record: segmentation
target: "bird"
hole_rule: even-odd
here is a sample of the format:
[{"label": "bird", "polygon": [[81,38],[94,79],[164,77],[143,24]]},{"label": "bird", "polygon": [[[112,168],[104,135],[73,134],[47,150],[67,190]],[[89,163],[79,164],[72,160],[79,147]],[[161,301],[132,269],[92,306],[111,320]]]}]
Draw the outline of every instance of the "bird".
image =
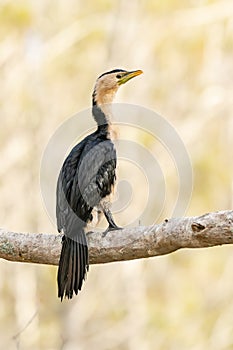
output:
[{"label": "bird", "polygon": [[127,71],[123,69],[114,69],[100,75],[96,81],[92,97],[92,114],[97,126],[96,130],[91,134],[84,138],[81,142],[74,146],[62,165],[57,181],[56,198],[56,207],[57,229],[59,233],[63,233],[61,250],[57,275],[58,295],[62,302],[63,298],[70,299],[80,291],[89,269],[89,261],[87,240],[86,236],[87,232],[87,225],[93,221],[97,211],[97,216],[104,215],[108,223],[108,229],[104,232],[105,234],[109,231],[119,229],[113,218],[110,208],[110,196],[113,191],[116,178],[116,167],[117,161],[116,150],[114,144],[114,137],[110,106],[119,87],[138,75],[142,74],[142,70]]}]

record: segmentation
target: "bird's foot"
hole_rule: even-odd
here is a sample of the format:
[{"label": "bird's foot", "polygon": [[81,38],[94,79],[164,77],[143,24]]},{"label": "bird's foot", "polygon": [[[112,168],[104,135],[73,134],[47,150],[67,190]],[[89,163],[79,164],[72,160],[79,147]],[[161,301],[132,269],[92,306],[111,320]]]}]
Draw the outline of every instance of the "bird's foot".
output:
[{"label": "bird's foot", "polygon": [[90,231],[86,232],[86,235],[87,237],[94,233],[94,231]]},{"label": "bird's foot", "polygon": [[116,225],[114,226],[109,225],[107,229],[102,233],[102,236],[105,237],[106,236],[108,232],[117,230],[121,230],[123,228]]}]

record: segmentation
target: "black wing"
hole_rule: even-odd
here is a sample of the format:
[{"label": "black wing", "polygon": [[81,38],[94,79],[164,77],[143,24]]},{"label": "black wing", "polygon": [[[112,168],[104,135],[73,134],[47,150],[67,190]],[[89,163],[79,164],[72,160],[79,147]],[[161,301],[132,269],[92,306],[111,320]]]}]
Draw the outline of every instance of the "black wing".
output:
[{"label": "black wing", "polygon": [[71,152],[65,161],[58,179],[57,190],[57,223],[59,233],[62,229],[65,234],[74,237],[78,234],[78,229],[84,227],[89,219],[91,221],[91,213],[94,206],[98,205],[101,199],[105,197],[111,193],[112,187],[115,181],[116,155],[113,143],[107,139],[103,140],[94,138],[94,134],[92,134],[75,147]]},{"label": "black wing", "polygon": [[65,231],[66,225],[66,220],[72,211],[70,205],[70,199],[73,182],[75,175],[84,146],[83,141],[74,147],[64,162],[59,175],[57,183],[56,198],[56,208],[57,226],[58,232]]}]

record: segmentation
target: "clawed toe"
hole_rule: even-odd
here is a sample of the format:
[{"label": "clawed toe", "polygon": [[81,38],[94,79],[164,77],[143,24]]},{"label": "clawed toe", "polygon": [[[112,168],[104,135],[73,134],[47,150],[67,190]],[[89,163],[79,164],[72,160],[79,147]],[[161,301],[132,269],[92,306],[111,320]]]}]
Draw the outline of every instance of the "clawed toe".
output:
[{"label": "clawed toe", "polygon": [[117,230],[121,230],[122,228],[123,227],[113,226],[109,226],[102,234],[103,238],[104,237],[106,236],[108,232]]},{"label": "clawed toe", "polygon": [[94,233],[94,231],[89,231],[87,232],[86,233],[87,238],[88,236]]}]

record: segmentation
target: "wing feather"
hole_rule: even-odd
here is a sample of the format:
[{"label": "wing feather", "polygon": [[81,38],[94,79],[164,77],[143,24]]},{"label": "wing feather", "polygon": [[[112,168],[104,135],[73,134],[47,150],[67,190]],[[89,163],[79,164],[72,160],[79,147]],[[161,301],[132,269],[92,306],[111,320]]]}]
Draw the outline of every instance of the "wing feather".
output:
[{"label": "wing feather", "polygon": [[102,199],[110,194],[115,180],[116,156],[116,152],[113,144],[109,139],[101,140],[103,139],[94,138],[92,134],[85,139],[80,143],[74,147],[65,161],[62,168],[58,179],[57,190],[57,205],[56,210],[58,231],[63,230],[65,234],[72,236],[77,235],[77,229],[86,225],[87,221],[91,219],[91,214],[93,207],[97,206]]}]

